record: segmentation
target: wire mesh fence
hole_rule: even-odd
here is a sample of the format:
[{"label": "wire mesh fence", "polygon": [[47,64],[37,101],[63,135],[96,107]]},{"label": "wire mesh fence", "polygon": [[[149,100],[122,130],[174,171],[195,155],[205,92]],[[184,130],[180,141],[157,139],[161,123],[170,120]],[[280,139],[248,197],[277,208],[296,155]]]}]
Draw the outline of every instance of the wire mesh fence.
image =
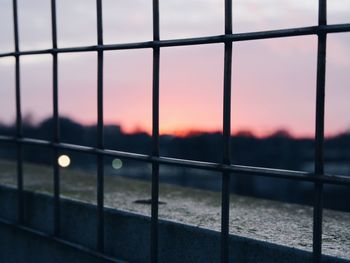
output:
[{"label": "wire mesh fence", "polygon": [[[26,144],[53,148],[53,159],[57,161],[59,150],[64,149],[92,154],[96,156],[97,170],[97,230],[96,251],[104,253],[104,169],[103,163],[106,156],[111,156],[151,163],[152,167],[151,220],[150,255],[151,262],[158,262],[158,222],[159,190],[159,168],[160,164],[195,168],[220,172],[222,176],[221,203],[221,263],[229,262],[229,214],[230,178],[236,174],[242,174],[276,178],[282,178],[299,181],[306,181],[314,183],[313,246],[313,262],[321,262],[322,250],[322,196],[324,184],[350,185],[350,177],[337,175],[329,175],[324,173],[324,118],[326,55],[327,33],[350,32],[350,24],[343,24],[327,25],[327,0],[319,0],[318,25],[307,27],[244,33],[233,33],[232,22],[232,0],[225,0],[225,26],[223,35],[182,39],[160,40],[159,7],[159,0],[153,0],[153,40],[144,42],[117,44],[104,44],[103,37],[103,25],[102,0],[96,0],[97,24],[97,44],[93,46],[86,46],[59,48],[57,42],[57,31],[56,0],[51,0],[51,17],[52,49],[20,51],[17,0],[13,0],[14,52],[0,53],[0,57],[15,57],[16,123],[16,136],[0,136],[0,141],[16,143],[17,154],[18,225],[24,224],[23,175],[23,164],[22,147]],[[315,162],[314,173],[307,172],[264,168],[249,166],[232,165],[230,160],[231,152],[230,146],[231,134],[231,85],[232,57],[234,42],[242,41],[299,36],[315,34],[318,38],[317,62],[315,147],[314,156]],[[222,162],[214,163],[164,157],[160,155],[159,146],[159,92],[161,88],[159,84],[160,56],[162,47],[169,47],[210,44],[213,43],[224,43],[224,68],[222,136],[223,146],[222,150],[223,156]],[[103,99],[104,51],[110,50],[141,49],[148,48],[153,50],[152,124],[152,145],[149,155],[111,150],[104,147],[103,132]],[[95,52],[97,56],[97,127],[96,148],[74,144],[62,143],[60,137],[58,100],[58,53]],[[54,127],[52,133],[52,140],[40,140],[23,137],[22,126],[21,103],[21,89],[20,76],[22,55],[52,54],[52,72],[53,76],[52,89],[53,113]],[[60,235],[60,175],[58,163],[53,164],[54,232],[55,237]]]}]

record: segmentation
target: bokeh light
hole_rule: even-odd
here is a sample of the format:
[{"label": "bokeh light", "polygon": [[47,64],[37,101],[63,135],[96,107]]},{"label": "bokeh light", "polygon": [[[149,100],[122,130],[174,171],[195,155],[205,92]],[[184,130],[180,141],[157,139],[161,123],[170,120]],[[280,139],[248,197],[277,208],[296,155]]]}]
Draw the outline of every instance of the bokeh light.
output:
[{"label": "bokeh light", "polygon": [[122,160],[118,159],[114,159],[112,162],[112,167],[117,170],[122,168],[123,164]]},{"label": "bokeh light", "polygon": [[59,156],[58,160],[58,164],[62,167],[68,167],[70,165],[71,161],[69,156],[65,155],[60,155],[62,156]]}]

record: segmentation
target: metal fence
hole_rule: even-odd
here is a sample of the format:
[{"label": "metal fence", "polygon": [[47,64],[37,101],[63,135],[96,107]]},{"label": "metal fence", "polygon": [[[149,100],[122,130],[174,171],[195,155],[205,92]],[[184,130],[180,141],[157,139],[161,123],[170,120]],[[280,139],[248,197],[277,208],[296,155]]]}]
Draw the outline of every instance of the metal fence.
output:
[{"label": "metal fence", "polygon": [[[239,174],[288,179],[299,181],[306,181],[314,183],[313,242],[313,262],[321,262],[322,234],[322,203],[323,187],[324,183],[350,186],[350,177],[334,175],[328,175],[324,173],[324,111],[327,33],[350,32],[350,24],[327,25],[327,0],[319,0],[318,25],[306,27],[246,33],[232,33],[232,0],[225,0],[225,34],[205,37],[167,40],[160,40],[159,11],[159,0],[153,0],[153,40],[145,42],[104,45],[103,40],[102,11],[102,0],[96,0],[97,20],[97,45],[76,47],[58,48],[57,40],[56,0],[51,0],[51,14],[52,48],[43,50],[20,51],[18,27],[18,13],[17,0],[13,0],[13,15],[15,52],[1,53],[0,57],[15,57],[16,117],[16,136],[0,136],[0,142],[16,143],[17,147],[18,226],[24,224],[23,173],[22,145],[26,144],[49,147],[53,149],[54,160],[57,160],[59,149],[72,150],[96,155],[97,161],[97,234],[96,251],[103,253],[104,249],[104,171],[103,160],[106,155],[152,163],[152,194],[151,217],[150,256],[151,262],[158,262],[158,210],[159,188],[159,165],[163,164],[217,171],[222,172],[221,211],[221,263],[229,262],[229,213],[230,177]],[[233,42],[241,41],[298,36],[304,35],[317,35],[318,39],[317,64],[317,88],[316,101],[315,162],[314,172],[310,173],[306,172],[235,165],[230,163],[231,113],[231,77]],[[224,61],[223,118],[223,158],[221,163],[202,162],[191,160],[162,157],[159,153],[159,88],[160,49],[163,47],[211,44],[212,43],[224,43],[225,48]],[[112,150],[104,148],[103,133],[103,70],[104,50],[138,49],[149,48],[153,49],[153,78],[152,101],[152,147],[150,155],[146,155]],[[58,100],[58,53],[96,52],[98,60],[97,111],[97,147],[90,147],[60,142]],[[24,138],[22,132],[20,66],[21,55],[51,54],[53,58],[53,99],[53,111],[54,127],[51,141]],[[53,164],[54,174],[54,235],[60,237],[60,179],[58,163]]]}]

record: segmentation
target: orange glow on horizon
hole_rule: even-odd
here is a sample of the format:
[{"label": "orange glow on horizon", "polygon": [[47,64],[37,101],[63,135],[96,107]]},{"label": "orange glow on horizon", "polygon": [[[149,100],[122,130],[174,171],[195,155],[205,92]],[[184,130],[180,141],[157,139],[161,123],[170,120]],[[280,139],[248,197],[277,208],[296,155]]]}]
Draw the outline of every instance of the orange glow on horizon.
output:
[{"label": "orange glow on horizon", "polygon": [[[263,127],[259,128],[246,125],[237,125],[241,122],[237,119],[231,128],[231,135],[234,136],[240,135],[251,136],[257,138],[264,138],[269,137],[277,132],[286,132],[290,137],[298,139],[303,138],[314,138],[314,131],[309,131],[305,132],[305,130],[294,127],[294,129],[290,129],[286,127]],[[192,127],[173,124],[168,126],[161,125],[159,132],[160,135],[169,135],[179,137],[185,137],[209,133],[222,133],[222,127],[198,125]],[[122,133],[129,134],[145,133],[151,136],[152,134],[152,130],[151,123],[140,123],[134,126],[128,126],[122,122],[114,121],[110,118],[104,120],[104,126],[119,126]],[[96,121],[80,120],[73,116],[64,115],[59,117],[70,119],[70,120],[83,126],[96,126]],[[350,132],[347,130],[334,130],[325,133],[325,137],[329,138]],[[40,122],[49,119],[51,116],[47,116],[41,120],[34,119],[33,125],[40,125]],[[14,125],[14,120],[10,123],[4,125]]]},{"label": "orange glow on horizon", "polygon": [[[290,137],[295,138],[314,138],[314,132],[306,132],[296,130],[298,129],[292,130],[283,127],[275,129],[272,128],[268,129],[255,129],[242,126],[240,127],[236,127],[231,129],[231,136],[243,135],[250,136],[257,138],[265,138],[270,136],[278,132],[286,132]],[[159,135],[168,135],[185,138],[186,137],[209,133],[222,133],[222,127],[206,127],[200,126],[183,128],[180,126],[171,125],[167,126],[162,125],[159,131]],[[145,133],[151,136],[152,134],[152,128],[150,127],[139,125],[133,128],[125,128],[122,124],[121,127],[122,132],[128,134]],[[326,133],[326,137],[331,137],[340,133]],[[118,123],[114,122],[109,122],[104,125],[119,125]],[[94,125],[92,122],[85,125]]]}]

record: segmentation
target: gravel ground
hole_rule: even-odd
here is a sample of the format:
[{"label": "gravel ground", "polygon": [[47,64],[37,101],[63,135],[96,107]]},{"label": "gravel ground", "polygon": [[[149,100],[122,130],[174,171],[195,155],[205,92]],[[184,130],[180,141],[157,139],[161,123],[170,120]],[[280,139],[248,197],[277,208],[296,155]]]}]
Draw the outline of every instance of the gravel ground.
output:
[{"label": "gravel ground", "polygon": [[[231,195],[230,216],[230,233],[306,250],[312,250],[312,207],[241,196]],[[160,201],[165,202],[159,206],[159,214],[160,218],[220,231],[220,193],[170,185],[160,184]],[[106,171],[105,182],[105,206],[150,216],[150,200],[151,188],[149,182],[129,179],[118,176],[109,176]],[[350,259],[350,213],[339,212],[325,209],[323,223],[323,253],[344,258]],[[85,172],[69,169],[61,169],[61,187],[62,195],[69,198],[91,203],[95,203],[96,189],[96,175]],[[25,164],[24,169],[25,176],[24,181],[25,189],[48,193],[52,193],[52,169],[48,167]],[[10,185],[15,184],[15,163],[0,161],[0,183]]]}]

